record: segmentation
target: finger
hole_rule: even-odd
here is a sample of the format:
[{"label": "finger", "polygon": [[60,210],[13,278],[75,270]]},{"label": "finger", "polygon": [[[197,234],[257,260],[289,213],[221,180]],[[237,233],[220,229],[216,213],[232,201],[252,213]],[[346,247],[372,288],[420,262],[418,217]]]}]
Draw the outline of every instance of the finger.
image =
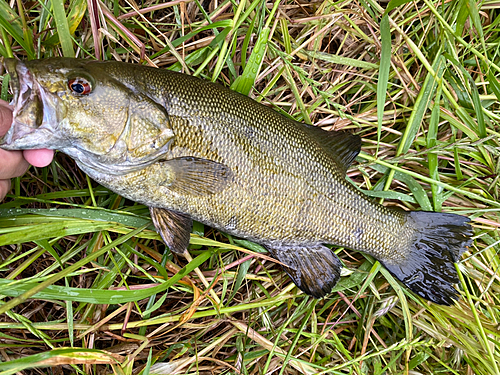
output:
[{"label": "finger", "polygon": [[3,160],[0,164],[0,180],[21,176],[25,173],[29,166],[28,162],[24,159],[22,151],[6,151],[0,149],[0,160]]},{"label": "finger", "polygon": [[26,160],[31,164],[36,167],[44,167],[50,164],[53,158],[54,154],[54,150],[44,149],[39,149],[35,150],[25,150],[23,153]]},{"label": "finger", "polygon": [[11,182],[10,179],[8,180],[0,180],[0,201],[3,200],[3,199],[10,190],[11,186]]},{"label": "finger", "polygon": [[0,136],[2,136],[7,132],[10,127],[12,123],[12,108],[6,102],[2,101],[0,103]]}]

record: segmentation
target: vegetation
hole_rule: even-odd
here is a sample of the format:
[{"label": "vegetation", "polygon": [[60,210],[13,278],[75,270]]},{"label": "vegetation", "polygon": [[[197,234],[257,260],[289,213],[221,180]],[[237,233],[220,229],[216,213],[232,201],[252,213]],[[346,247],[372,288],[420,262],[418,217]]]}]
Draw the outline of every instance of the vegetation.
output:
[{"label": "vegetation", "polygon": [[[67,4],[59,0],[32,2],[0,0],[1,55],[27,59],[61,56],[123,60],[180,71],[224,84],[300,121],[331,129],[347,129],[363,136],[362,152],[347,177],[372,197],[392,206],[457,213],[471,217],[475,240],[458,265],[461,299],[452,307],[429,304],[402,287],[372,258],[346,249],[334,249],[345,265],[341,281],[329,298],[314,300],[300,292],[259,246],[196,224],[191,239],[192,260],[171,256],[152,227],[147,209],[100,187],[83,174],[68,157],[60,153],[50,167],[32,170],[14,182],[12,194],[0,204],[0,373],[115,374],[162,373],[227,374],[499,374],[500,352],[499,200],[500,156],[500,14],[498,2],[487,0],[414,1],[392,0],[389,4],[372,1],[331,0],[191,0],[181,1],[73,0]],[[8,99],[8,77],[3,77],[2,98]]]}]

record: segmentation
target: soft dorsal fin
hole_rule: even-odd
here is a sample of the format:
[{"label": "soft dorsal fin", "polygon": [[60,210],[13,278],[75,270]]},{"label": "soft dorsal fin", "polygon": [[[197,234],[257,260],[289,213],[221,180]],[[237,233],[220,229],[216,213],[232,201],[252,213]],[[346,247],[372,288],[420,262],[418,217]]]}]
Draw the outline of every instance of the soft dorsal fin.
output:
[{"label": "soft dorsal fin", "polygon": [[361,150],[361,139],[358,135],[354,135],[344,131],[326,131],[318,127],[304,124],[307,132],[324,150],[328,154],[335,160],[342,171],[346,172],[349,167]]}]

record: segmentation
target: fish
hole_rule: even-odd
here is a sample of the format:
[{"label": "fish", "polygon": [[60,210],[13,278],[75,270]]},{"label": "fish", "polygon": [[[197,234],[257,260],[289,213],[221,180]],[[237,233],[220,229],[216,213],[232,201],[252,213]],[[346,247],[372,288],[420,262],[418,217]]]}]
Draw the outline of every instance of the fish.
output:
[{"label": "fish", "polygon": [[58,150],[70,156],[85,173],[98,183],[126,198],[149,207],[153,224],[172,253],[184,254],[188,248],[193,219],[230,235],[260,244],[278,261],[300,290],[318,299],[327,296],[340,279],[342,263],[328,244],[363,252],[375,258],[398,280],[416,294],[437,304],[450,305],[458,298],[458,276],[454,265],[471,242],[472,228],[467,217],[449,213],[403,210],[378,204],[345,179],[346,172],[361,150],[361,137],[344,131],[328,131],[293,120],[262,104],[218,84],[177,72],[124,62],[60,58],[25,61],[5,58],[4,65],[11,78],[13,121],[9,130],[0,141],[0,147],[6,150],[19,150],[45,148]]}]

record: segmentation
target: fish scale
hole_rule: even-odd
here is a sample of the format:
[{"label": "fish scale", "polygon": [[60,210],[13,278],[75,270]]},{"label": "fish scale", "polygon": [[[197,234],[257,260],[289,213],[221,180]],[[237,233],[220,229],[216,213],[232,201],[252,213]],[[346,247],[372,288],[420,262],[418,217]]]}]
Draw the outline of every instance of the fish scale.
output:
[{"label": "fish scale", "polygon": [[[14,92],[33,89],[30,95],[14,98],[14,106],[24,113],[43,110],[43,123],[35,116],[16,117],[1,146],[6,149],[55,148],[70,155],[91,178],[125,197],[149,206],[154,224],[169,248],[180,255],[187,249],[193,219],[233,235],[260,243],[279,261],[300,289],[316,298],[327,295],[340,277],[341,262],[325,244],[341,246],[365,252],[376,258],[395,276],[416,293],[436,303],[449,304],[456,298],[457,275],[453,265],[470,242],[471,229],[466,218],[458,215],[415,211],[407,212],[382,206],[363,194],[345,179],[345,172],[360,150],[360,138],[345,132],[328,132],[290,119],[242,95],[216,84],[183,74],[132,64],[65,59],[50,59],[22,63],[8,59],[5,64],[13,78]],[[78,82],[86,86],[74,91],[70,82]]]}]

